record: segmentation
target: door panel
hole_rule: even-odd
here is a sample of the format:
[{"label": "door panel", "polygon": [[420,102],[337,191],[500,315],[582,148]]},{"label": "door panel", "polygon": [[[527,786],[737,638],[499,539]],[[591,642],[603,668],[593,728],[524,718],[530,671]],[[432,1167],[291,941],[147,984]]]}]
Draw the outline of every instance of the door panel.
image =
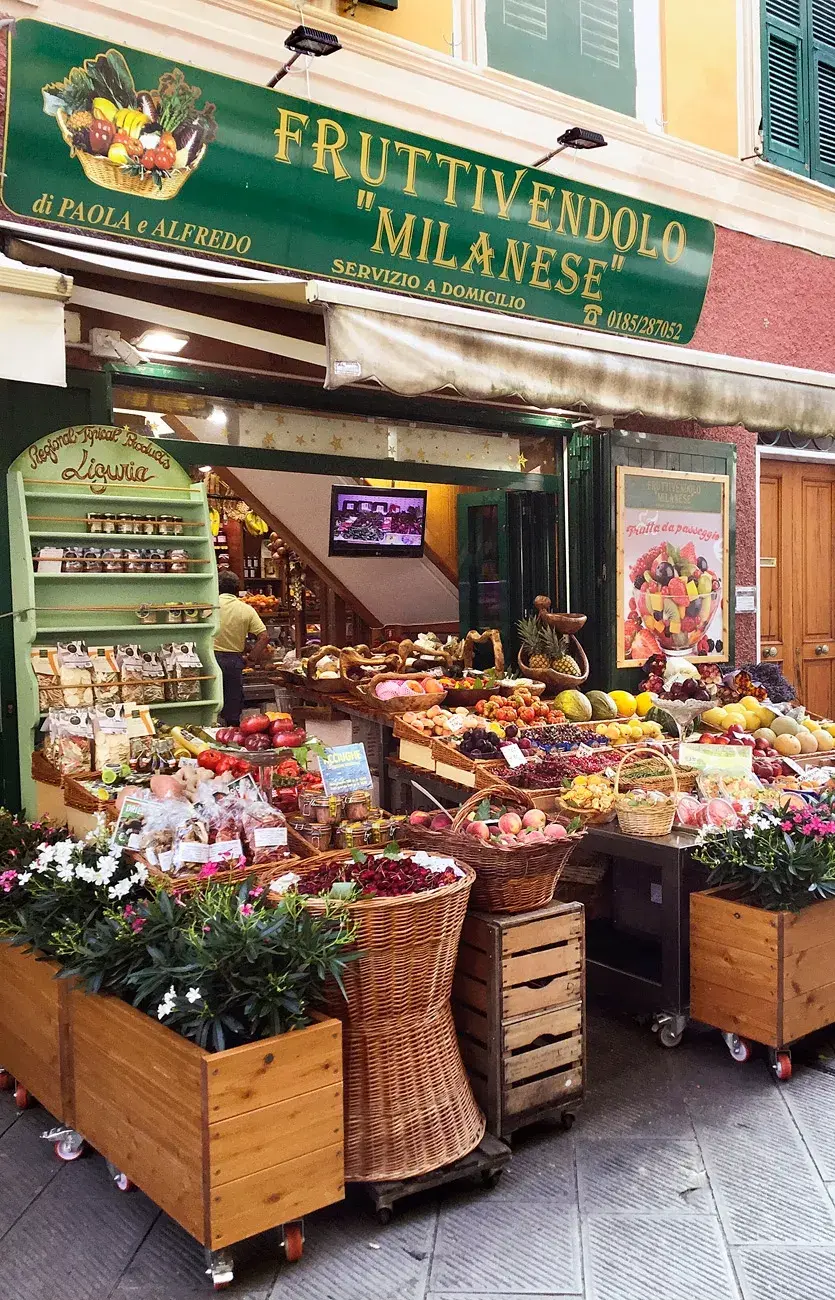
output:
[{"label": "door panel", "polygon": [[829,716],[835,714],[835,555],[835,466],[771,461],[763,463],[760,485],[761,660],[780,663],[785,676],[795,685],[800,700],[814,713]]}]

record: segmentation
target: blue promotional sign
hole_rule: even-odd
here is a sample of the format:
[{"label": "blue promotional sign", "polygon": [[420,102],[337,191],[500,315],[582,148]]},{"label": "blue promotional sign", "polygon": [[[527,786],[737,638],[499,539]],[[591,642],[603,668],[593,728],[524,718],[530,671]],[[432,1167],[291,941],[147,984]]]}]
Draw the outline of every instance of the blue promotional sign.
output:
[{"label": "blue promotional sign", "polygon": [[325,749],[325,755],[319,760],[324,789],[327,795],[345,795],[361,789],[372,789],[372,779],[364,744],[352,744]]}]

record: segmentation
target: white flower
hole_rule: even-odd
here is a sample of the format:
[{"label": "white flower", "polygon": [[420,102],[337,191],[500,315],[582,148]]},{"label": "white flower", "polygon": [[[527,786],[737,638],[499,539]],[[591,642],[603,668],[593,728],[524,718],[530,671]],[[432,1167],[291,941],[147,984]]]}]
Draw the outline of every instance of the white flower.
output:
[{"label": "white flower", "polygon": [[744,830],[743,834],[746,839],[750,839],[754,838],[754,831],[749,827]]},{"label": "white flower", "polygon": [[129,893],[131,888],[130,880],[123,879],[108,889],[108,897],[114,900],[121,899]]},{"label": "white flower", "polygon": [[158,1019],[162,1020],[173,1012],[176,1007],[176,991],[174,986],[172,985],[164,996],[157,1009],[157,1013]]},{"label": "white flower", "polygon": [[98,859],[98,874],[102,883],[108,883],[118,869],[119,865],[118,859],[112,855],[104,855]]},{"label": "white flower", "polygon": [[296,874],[292,872],[288,872],[272,881],[269,887],[269,893],[274,894],[281,895],[299,883],[300,877]]},{"label": "white flower", "polygon": [[19,875],[18,879],[18,883],[20,886],[24,886],[28,883],[32,876],[32,871],[25,871]]},{"label": "white flower", "polygon": [[74,869],[72,863],[66,863],[58,866],[57,872],[57,876],[60,881],[64,883],[70,883],[74,878]]},{"label": "white flower", "polygon": [[198,988],[193,987],[189,988],[185,996],[187,1001],[191,1004],[197,1003],[202,1000],[202,994]]},{"label": "white flower", "polygon": [[74,842],[70,840],[65,840],[54,846],[53,855],[55,862],[61,865],[66,865],[70,862],[74,855],[76,850],[76,846]]},{"label": "white flower", "polygon": [[98,879],[98,874],[95,868],[80,864],[76,869],[76,877],[86,883],[95,884],[103,883]]},{"label": "white flower", "polygon": [[131,878],[132,883],[139,885],[144,885],[148,878],[149,873],[147,867],[143,864],[139,863],[136,867],[134,874]]}]

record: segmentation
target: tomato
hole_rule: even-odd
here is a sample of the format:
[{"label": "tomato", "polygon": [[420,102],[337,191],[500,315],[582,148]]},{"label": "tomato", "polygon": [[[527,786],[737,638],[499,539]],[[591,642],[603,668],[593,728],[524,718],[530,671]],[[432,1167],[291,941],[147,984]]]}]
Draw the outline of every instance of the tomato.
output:
[{"label": "tomato", "polygon": [[205,749],[197,757],[198,766],[205,769],[217,772],[219,763],[225,758],[217,749]]},{"label": "tomato", "polygon": [[157,166],[157,154],[155,150],[150,149],[148,150],[144,150],[140,158],[141,166],[146,170],[150,170]]},{"label": "tomato", "polygon": [[243,719],[239,726],[239,730],[246,736],[269,731],[271,726],[270,720],[266,715],[261,714],[257,715],[252,715]]},{"label": "tomato", "polygon": [[229,755],[222,755],[214,768],[215,774],[220,775],[229,772],[234,774],[238,760]]},{"label": "tomato", "polygon": [[160,138],[159,146],[176,154],[176,142],[173,135],[168,132],[163,132]]},{"label": "tomato", "polygon": [[233,760],[235,765],[232,770],[236,776],[240,777],[252,773],[252,766],[248,761],[237,758]]},{"label": "tomato", "polygon": [[162,170],[169,171],[174,167],[176,159],[175,151],[166,147],[161,143],[157,147],[155,151],[156,166]]}]

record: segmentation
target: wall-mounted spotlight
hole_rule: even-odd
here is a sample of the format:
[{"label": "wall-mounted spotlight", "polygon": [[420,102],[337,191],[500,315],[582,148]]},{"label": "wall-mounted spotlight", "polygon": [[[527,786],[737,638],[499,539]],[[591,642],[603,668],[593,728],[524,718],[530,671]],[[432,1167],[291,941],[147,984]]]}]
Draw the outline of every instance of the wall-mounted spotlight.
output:
[{"label": "wall-mounted spotlight", "polygon": [[567,148],[582,150],[589,150],[607,146],[608,142],[602,134],[579,127],[569,127],[558,138],[558,147],[535,162],[533,167],[541,167]]},{"label": "wall-mounted spotlight", "polygon": [[268,88],[274,88],[288,73],[296,61],[303,55],[310,55],[317,58],[329,55],[338,51],[342,48],[338,38],[332,34],[300,24],[289,34],[285,41],[285,46],[293,52],[291,57],[276,73],[267,84]]}]

